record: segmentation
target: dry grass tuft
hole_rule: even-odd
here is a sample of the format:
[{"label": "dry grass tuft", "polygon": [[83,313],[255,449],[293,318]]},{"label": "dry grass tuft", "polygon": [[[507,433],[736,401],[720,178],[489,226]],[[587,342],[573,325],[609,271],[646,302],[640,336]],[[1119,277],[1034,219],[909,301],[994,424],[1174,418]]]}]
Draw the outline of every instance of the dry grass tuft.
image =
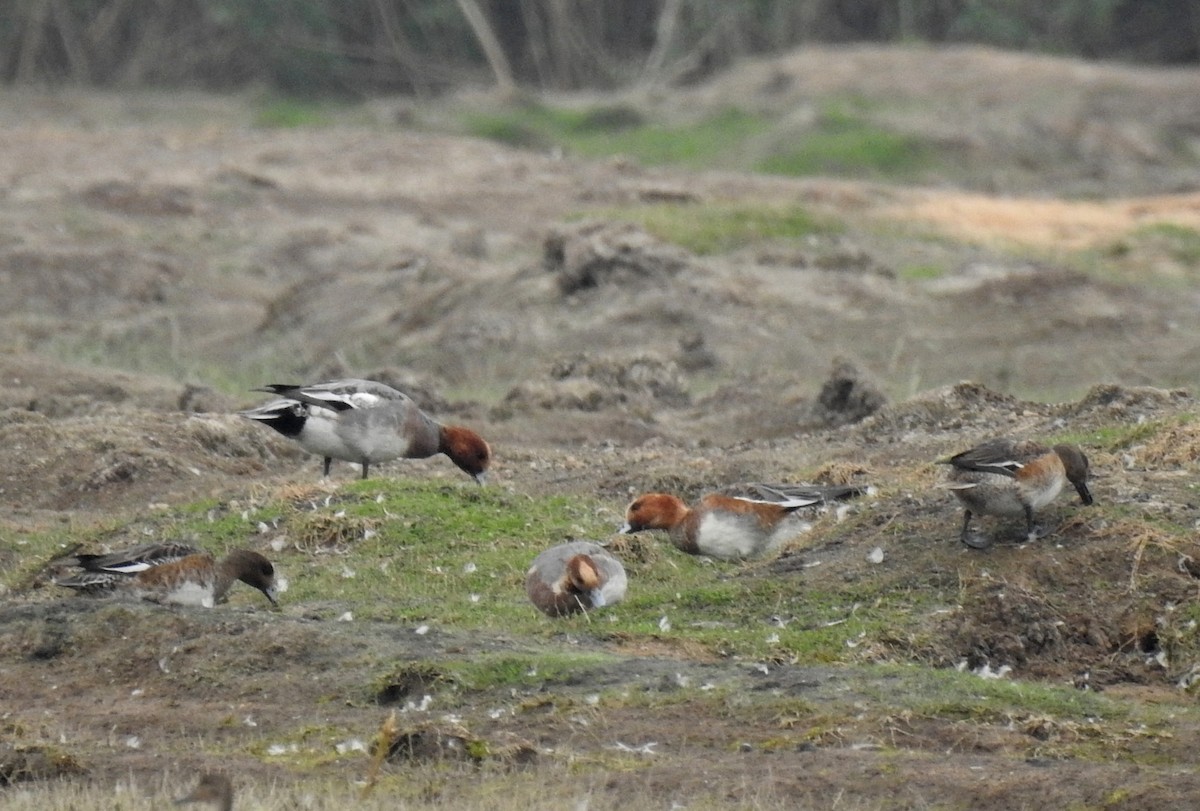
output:
[{"label": "dry grass tuft", "polygon": [[605,547],[626,564],[635,563],[641,566],[647,566],[661,559],[662,555],[663,541],[655,538],[651,533],[617,535],[606,542]]},{"label": "dry grass tuft", "polygon": [[296,482],[288,482],[275,489],[273,493],[273,500],[285,502],[297,506],[317,503],[337,492],[337,487],[325,481],[308,483]]},{"label": "dry grass tuft", "polygon": [[335,514],[320,513],[314,514],[300,513],[290,522],[289,533],[297,550],[313,554],[326,554],[332,552],[344,552],[354,544],[369,539],[377,532],[379,523],[376,519],[339,513]]},{"label": "dry grass tuft", "polygon": [[377,783],[380,770],[387,755],[390,742],[395,739],[398,729],[395,710],[393,709],[381,725],[372,747],[371,759],[364,785],[360,797],[364,800],[369,797]]},{"label": "dry grass tuft", "polygon": [[[486,761],[497,761],[509,765],[529,765],[536,762],[538,753],[535,747],[529,742],[511,735],[504,736],[503,740],[492,741],[473,734],[462,724],[449,721],[423,723],[400,730],[393,729],[389,738],[380,737],[375,747],[383,745],[387,760],[405,762],[459,762],[482,763]],[[376,751],[373,756],[380,757]]]},{"label": "dry grass tuft", "polygon": [[875,475],[873,471],[866,467],[848,462],[840,461],[835,461],[826,464],[819,468],[813,476],[814,482],[831,485],[840,485],[859,484],[858,477],[865,476],[869,477]]},{"label": "dry grass tuft", "polygon": [[1200,422],[1195,421],[1166,427],[1156,433],[1143,444],[1133,450],[1134,461],[1140,466],[1153,469],[1171,468],[1178,469],[1194,469],[1200,465]]},{"label": "dry grass tuft", "polygon": [[86,769],[75,757],[56,747],[39,745],[25,746],[13,746],[5,745],[0,747],[0,787],[20,782],[56,779],[86,773]]},{"label": "dry grass tuft", "polygon": [[1196,551],[1194,542],[1187,542],[1148,525],[1124,520],[1112,528],[1112,533],[1118,537],[1128,537],[1127,544],[1132,553],[1132,557],[1128,585],[1128,592],[1136,593],[1139,572],[1146,553],[1152,549],[1157,549],[1175,557],[1177,571],[1189,571],[1185,564],[1195,559],[1195,555],[1184,552],[1183,545],[1186,544]]}]

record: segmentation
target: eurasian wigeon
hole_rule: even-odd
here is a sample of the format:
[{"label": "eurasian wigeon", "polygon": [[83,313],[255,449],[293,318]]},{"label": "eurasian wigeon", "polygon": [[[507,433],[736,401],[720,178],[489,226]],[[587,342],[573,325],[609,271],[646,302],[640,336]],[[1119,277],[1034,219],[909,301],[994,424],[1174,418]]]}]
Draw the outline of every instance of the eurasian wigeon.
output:
[{"label": "eurasian wigeon", "polygon": [[208,772],[201,775],[195,788],[188,794],[176,800],[174,804],[179,805],[194,803],[208,803],[221,811],[231,811],[233,804],[233,791],[232,784],[228,777],[223,774],[214,772]]},{"label": "eurasian wigeon", "polygon": [[369,465],[401,458],[425,458],[443,452],[461,469],[483,485],[491,459],[490,446],[476,432],[466,427],[442,425],[427,415],[404,393],[376,381],[349,379],[311,385],[271,384],[259,390],[277,394],[281,398],[239,413],[243,416],[265,423],[283,435],[298,442],[305,450],[324,457],[324,475],[328,476],[333,458],[361,464],[363,480],[369,476]]},{"label": "eurasian wigeon", "polygon": [[847,486],[752,485],[739,488],[739,492],[750,491],[767,497],[753,498],[716,493],[706,494],[690,507],[676,496],[664,493],[646,493],[633,500],[627,508],[625,523],[618,529],[622,534],[649,530],[665,530],[674,546],[684,552],[726,560],[754,558],[766,554],[797,535],[801,529],[786,519],[798,509],[861,494],[862,488]]},{"label": "eurasian wigeon", "polygon": [[280,389],[302,391],[303,395],[296,397],[282,397],[255,408],[239,412],[241,416],[262,422],[301,445],[305,450],[323,457],[323,476],[329,476],[333,458],[345,459],[349,452],[344,441],[336,432],[339,411],[349,408],[369,408],[388,401],[404,401],[410,399],[407,395],[385,384],[361,379],[345,379],[306,387],[274,385],[255,390],[275,393]]},{"label": "eurasian wigeon", "polygon": [[[273,565],[259,553],[243,549],[234,550],[219,561],[210,554],[179,544],[158,544],[141,546],[108,555],[78,555],[66,560],[83,569],[78,573],[54,582],[58,585],[91,594],[118,592],[130,594],[149,601],[210,607],[222,601],[233,584],[239,580],[261,591],[273,605],[277,605],[277,594],[282,590]],[[191,549],[189,553],[179,557],[172,557],[175,553]]]},{"label": "eurasian wigeon", "polygon": [[545,614],[556,617],[612,605],[624,599],[627,588],[627,578],[621,562],[598,544],[585,541],[575,541],[558,545],[545,550],[536,557],[526,575],[526,591],[532,603]]},{"label": "eurasian wigeon", "polygon": [[981,549],[991,545],[991,538],[970,532],[974,514],[987,514],[1005,517],[1022,516],[1026,519],[1026,539],[1035,540],[1041,533],[1034,520],[1034,512],[1053,501],[1069,480],[1085,505],[1094,503],[1088,485],[1089,465],[1087,457],[1077,446],[1063,444],[1048,447],[1035,441],[996,438],[939,462],[951,465],[948,481],[944,486],[952,490],[965,507],[960,540],[970,547]]}]

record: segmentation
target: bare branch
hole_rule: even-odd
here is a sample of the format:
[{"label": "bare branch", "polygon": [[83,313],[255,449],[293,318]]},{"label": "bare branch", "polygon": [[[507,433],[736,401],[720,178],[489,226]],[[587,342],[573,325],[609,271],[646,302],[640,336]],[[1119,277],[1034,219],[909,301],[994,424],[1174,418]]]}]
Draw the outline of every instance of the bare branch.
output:
[{"label": "bare branch", "polygon": [[510,65],[497,37],[476,0],[458,0],[458,4],[482,49],[494,76],[500,93],[506,97],[514,96],[516,87]]},{"label": "bare branch", "polygon": [[679,13],[682,7],[682,0],[666,0],[657,22],[655,40],[652,50],[648,56],[642,71],[643,81],[653,81],[661,72],[678,26]]}]

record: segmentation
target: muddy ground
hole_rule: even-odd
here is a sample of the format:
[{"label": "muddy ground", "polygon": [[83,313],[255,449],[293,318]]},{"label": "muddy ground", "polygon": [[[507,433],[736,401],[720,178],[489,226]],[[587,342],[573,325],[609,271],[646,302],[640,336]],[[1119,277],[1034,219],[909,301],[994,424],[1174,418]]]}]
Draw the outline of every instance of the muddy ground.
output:
[{"label": "muddy ground", "polygon": [[[375,119],[303,130],[248,127],[250,99],[8,91],[0,108],[0,335],[0,568],[26,567],[21,535],[66,526],[113,524],[141,511],[313,478],[316,462],[231,412],[255,402],[254,383],[352,374],[402,384],[433,412],[476,426],[496,447],[493,487],[601,497],[618,510],[633,492],[665,488],[689,496],[723,483],[812,475],[872,482],[879,489],[859,534],[811,543],[735,576],[872,578],[884,588],[958,591],[958,609],[919,639],[873,639],[873,661],[938,667],[1011,665],[1032,683],[1070,684],[1147,704],[1178,702],[1198,663],[1170,647],[1191,640],[1186,611],[1196,598],[1196,544],[1154,526],[1200,528],[1193,385],[1200,375],[1200,281],[1194,261],[1134,233],[1155,222],[1200,229],[1196,176],[1162,171],[1161,132],[1195,142],[1200,122],[1200,74],[1091,65],[983,51],[856,50],[819,52],[824,87],[813,78],[810,52],[747,67],[663,105],[794,104],[833,91],[910,95],[956,111],[921,119],[957,128],[946,141],[992,170],[910,185],[643,168],[621,159],[588,162],[397,126],[406,102],[375,102]],[[794,695],[810,707],[872,705],[799,744],[778,745],[789,720],[734,712],[697,720],[690,706],[606,713],[588,726],[533,711],[491,718],[486,694],[466,710],[473,734],[597,758],[618,743],[661,742],[660,752],[599,789],[606,798],[665,807],[699,796],[836,808],[835,799],[908,808],[1177,807],[1200,792],[1189,758],[1200,738],[1193,718],[1150,736],[1131,729],[1106,759],[1061,757],[1061,748],[1089,731],[1044,720],[890,716],[884,688],[838,667],[773,661],[769,673],[704,652],[565,633],[551,645],[598,648],[624,657],[578,683],[531,690],[521,699],[581,703],[602,685],[671,692],[682,680]],[[0,594],[0,733],[19,743],[66,726],[89,747],[85,767],[92,778],[209,764],[202,750],[173,763],[122,742],[142,729],[251,745],[257,724],[294,723],[298,706],[321,705],[323,723],[374,729],[384,707],[420,693],[403,685],[381,699],[353,663],[363,650],[399,661],[535,643],[357,624],[353,634],[298,607],[169,613],[62,598],[32,577]],[[971,552],[956,544],[959,510],[935,485],[934,459],[996,433],[1091,436],[1099,511],[1081,511],[1064,496],[1050,511],[1056,542]],[[702,258],[610,219],[613,208],[657,201],[800,204],[848,225],[797,244],[761,244]],[[1068,106],[1034,106],[1025,88],[1051,80]],[[1079,255],[1119,252],[1119,272],[1084,272]],[[245,755],[234,768],[287,781],[289,773]],[[404,465],[406,475],[456,476],[433,459]],[[1053,142],[1053,172],[1038,172],[1029,149]],[[875,546],[887,551],[887,577],[866,561]],[[905,269],[944,266],[930,278]]]}]

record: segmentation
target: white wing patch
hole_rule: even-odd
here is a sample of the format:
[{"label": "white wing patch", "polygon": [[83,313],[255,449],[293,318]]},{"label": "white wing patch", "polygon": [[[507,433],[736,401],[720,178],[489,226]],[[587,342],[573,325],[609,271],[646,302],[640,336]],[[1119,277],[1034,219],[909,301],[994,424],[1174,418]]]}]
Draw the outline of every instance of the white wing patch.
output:
[{"label": "white wing patch", "polygon": [[162,561],[161,560],[152,562],[138,561],[102,567],[102,571],[127,574],[134,574],[148,569],[155,565],[159,565]]},{"label": "white wing patch", "polygon": [[821,503],[823,499],[819,497],[804,498],[800,497],[787,498],[778,500],[760,499],[755,499],[742,496],[733,496],[735,500],[753,504],[762,504],[781,507],[785,509],[806,507]]},{"label": "white wing patch", "polygon": [[383,398],[368,392],[355,392],[346,397],[338,398],[346,402],[354,408],[369,408],[383,402]]},{"label": "white wing patch", "polygon": [[1014,472],[1024,467],[1024,464],[1015,460],[1008,460],[1006,461],[999,461],[985,465],[985,466],[996,467]]}]

